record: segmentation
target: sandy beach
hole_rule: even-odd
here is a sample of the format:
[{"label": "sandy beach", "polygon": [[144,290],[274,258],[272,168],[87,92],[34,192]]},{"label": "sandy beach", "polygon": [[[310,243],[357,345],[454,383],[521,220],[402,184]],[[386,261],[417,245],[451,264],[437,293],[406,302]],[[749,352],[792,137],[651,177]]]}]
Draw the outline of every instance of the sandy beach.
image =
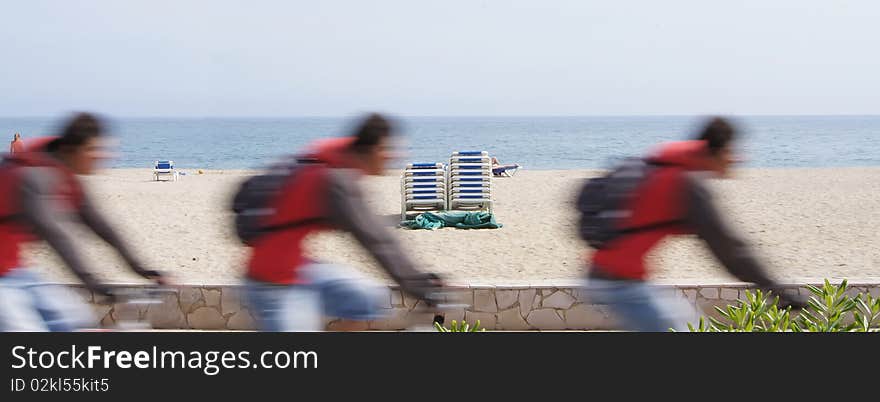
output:
[{"label": "sandy beach", "polygon": [[[785,280],[816,278],[880,281],[880,168],[743,169],[731,180],[712,182],[720,205],[765,262],[775,277]],[[582,179],[599,173],[593,170],[524,171],[511,178],[494,179],[497,220],[505,226],[496,230],[409,230],[396,228],[400,215],[399,172],[364,180],[372,208],[422,267],[447,274],[454,282],[492,284],[553,280],[571,281],[581,274],[587,249],[575,236],[576,215],[570,204]],[[150,266],[171,272],[178,283],[205,284],[233,283],[239,278],[247,251],[233,236],[227,204],[238,183],[253,172],[231,170],[198,172],[187,169],[179,182],[153,182],[150,169],[110,169],[85,179],[89,193]],[[701,243],[694,238],[682,237],[667,242],[652,256],[653,278],[671,282],[719,282],[735,280],[719,267]],[[385,278],[370,256],[348,236],[330,232],[309,240],[310,253],[318,259],[351,265],[376,278]],[[78,238],[94,271],[109,281],[137,281],[118,258],[96,238],[85,232]],[[28,252],[28,261],[56,281],[72,280],[55,255],[39,244]]]}]

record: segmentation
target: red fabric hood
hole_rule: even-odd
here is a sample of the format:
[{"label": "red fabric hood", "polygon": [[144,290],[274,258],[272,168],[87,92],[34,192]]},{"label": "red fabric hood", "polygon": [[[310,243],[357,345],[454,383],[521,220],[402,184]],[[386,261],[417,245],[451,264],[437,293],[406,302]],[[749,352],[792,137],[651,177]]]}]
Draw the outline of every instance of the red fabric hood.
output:
[{"label": "red fabric hood", "polygon": [[660,163],[678,166],[688,170],[711,170],[711,165],[706,142],[694,140],[692,141],[683,141],[666,143],[659,146],[648,158],[649,160]]},{"label": "red fabric hood", "polygon": [[330,165],[340,167],[346,166],[350,163],[345,156],[345,152],[351,145],[355,141],[355,137],[338,137],[316,140],[306,147],[305,154],[325,162]]}]

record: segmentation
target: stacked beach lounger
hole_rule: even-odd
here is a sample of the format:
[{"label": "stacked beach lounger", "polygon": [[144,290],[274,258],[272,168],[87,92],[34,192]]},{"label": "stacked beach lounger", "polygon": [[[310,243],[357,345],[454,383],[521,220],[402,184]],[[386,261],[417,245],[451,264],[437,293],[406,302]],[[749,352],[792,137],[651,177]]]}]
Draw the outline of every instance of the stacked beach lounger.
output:
[{"label": "stacked beach lounger", "polygon": [[408,214],[413,213],[417,214],[428,211],[442,211],[447,209],[447,193],[446,170],[443,163],[412,163],[407,165],[401,179],[401,203],[402,207],[401,216],[402,221],[408,219]]},{"label": "stacked beach lounger", "polygon": [[492,169],[491,160],[487,151],[459,151],[452,154],[450,158],[447,181],[448,185],[448,209],[453,210],[478,210],[492,212],[492,190],[491,185]]}]

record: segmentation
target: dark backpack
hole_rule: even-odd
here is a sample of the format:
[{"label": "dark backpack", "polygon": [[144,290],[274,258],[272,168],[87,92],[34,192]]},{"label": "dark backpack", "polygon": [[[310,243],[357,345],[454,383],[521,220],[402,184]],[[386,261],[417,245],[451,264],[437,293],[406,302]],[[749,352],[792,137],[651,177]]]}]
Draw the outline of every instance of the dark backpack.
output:
[{"label": "dark backpack", "polygon": [[680,220],[661,222],[638,227],[625,227],[623,222],[633,214],[628,207],[638,188],[660,164],[654,163],[641,158],[627,158],[605,175],[587,180],[583,186],[577,198],[576,205],[578,210],[581,214],[579,224],[580,237],[587,242],[589,246],[595,249],[602,249],[611,241],[625,234],[644,231],[679,224]]},{"label": "dark backpack", "polygon": [[321,163],[318,160],[306,157],[291,157],[283,162],[270,166],[266,173],[249,178],[242,183],[233,198],[231,208],[235,215],[234,222],[237,236],[244,244],[252,246],[254,241],[266,234],[277,231],[289,229],[310,223],[314,223],[324,220],[320,218],[313,218],[267,226],[262,223],[269,220],[276,211],[273,204],[286,184],[290,182],[303,165]]}]

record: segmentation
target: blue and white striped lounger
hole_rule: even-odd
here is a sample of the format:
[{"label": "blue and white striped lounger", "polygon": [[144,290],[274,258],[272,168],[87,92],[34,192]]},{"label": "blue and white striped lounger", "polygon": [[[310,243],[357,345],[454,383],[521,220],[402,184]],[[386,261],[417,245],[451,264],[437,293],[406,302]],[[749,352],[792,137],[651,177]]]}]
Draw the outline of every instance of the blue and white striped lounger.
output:
[{"label": "blue and white striped lounger", "polygon": [[441,211],[446,209],[448,200],[447,191],[447,173],[446,166],[441,163],[409,163],[401,176],[401,219],[405,220],[409,212],[419,213],[425,211]]}]

